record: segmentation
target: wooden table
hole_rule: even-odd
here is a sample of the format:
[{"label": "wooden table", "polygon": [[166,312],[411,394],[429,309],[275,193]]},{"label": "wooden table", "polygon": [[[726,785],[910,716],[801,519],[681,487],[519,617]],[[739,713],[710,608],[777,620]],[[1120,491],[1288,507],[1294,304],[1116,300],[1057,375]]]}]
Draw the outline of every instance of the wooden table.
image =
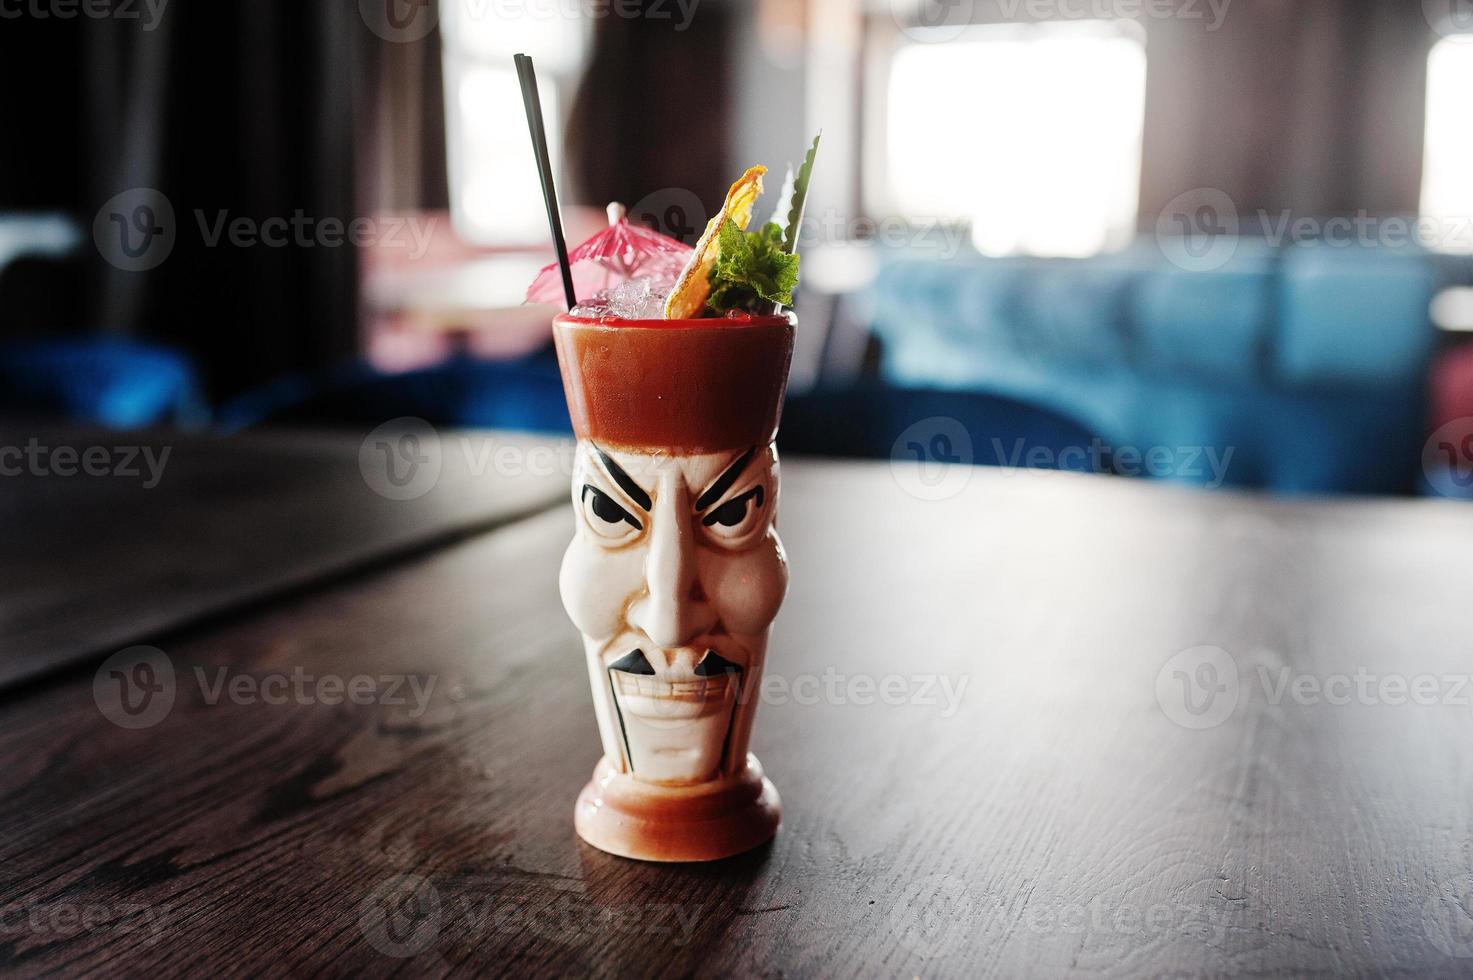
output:
[{"label": "wooden table", "polygon": [[[1468,592],[1473,510],[1435,502],[1284,502],[1098,477],[979,470],[941,502],[911,497],[885,464],[785,461],[782,523],[795,574],[774,638],[754,746],[785,799],[784,826],[770,847],[709,866],[646,866],[592,851],[573,836],[571,806],[599,753],[580,645],[557,600],[556,572],[572,523],[563,497],[477,533],[305,589],[299,585],[166,634],[155,666],[172,673],[172,707],[145,727],[123,728],[97,658],[9,691],[0,705],[0,965],[19,973],[389,974],[887,976],[1382,974],[1467,976],[1473,969],[1473,723]],[[198,500],[227,525],[250,500],[207,486]],[[1441,703],[1413,704],[1395,690],[1427,675]],[[219,557],[176,538],[172,567]],[[365,704],[340,703],[357,674],[370,678]],[[316,501],[341,510],[342,486]]]}]

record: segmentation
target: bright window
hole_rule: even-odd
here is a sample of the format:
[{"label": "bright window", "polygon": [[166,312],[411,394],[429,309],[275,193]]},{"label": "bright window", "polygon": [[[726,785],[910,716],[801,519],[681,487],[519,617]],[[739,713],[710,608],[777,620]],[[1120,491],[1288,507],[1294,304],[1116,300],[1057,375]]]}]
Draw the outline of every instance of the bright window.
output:
[{"label": "bright window", "polygon": [[889,66],[882,159],[871,171],[870,209],[926,222],[937,220],[970,224],[975,246],[986,254],[1086,255],[1126,245],[1136,230],[1147,58],[1139,33],[1104,20],[1068,23],[974,27],[951,40],[926,43],[922,33],[896,49]]},{"label": "bright window", "polygon": [[1454,35],[1438,42],[1429,54],[1423,176],[1420,209],[1423,217],[1434,219],[1427,227],[1433,231],[1425,244],[1442,250],[1469,251],[1473,242],[1462,226],[1473,213],[1473,125],[1469,125],[1467,97],[1473,90],[1473,35]]},{"label": "bright window", "polygon": [[522,245],[546,238],[546,218],[517,78],[511,58],[520,51],[532,56],[537,67],[540,100],[549,135],[549,150],[555,174],[560,174],[562,95],[569,91],[584,54],[586,27],[580,18],[559,15],[551,8],[542,16],[497,17],[498,5],[478,0],[441,0],[441,18],[445,69],[447,150],[453,220],[460,235],[470,241],[490,245]]}]

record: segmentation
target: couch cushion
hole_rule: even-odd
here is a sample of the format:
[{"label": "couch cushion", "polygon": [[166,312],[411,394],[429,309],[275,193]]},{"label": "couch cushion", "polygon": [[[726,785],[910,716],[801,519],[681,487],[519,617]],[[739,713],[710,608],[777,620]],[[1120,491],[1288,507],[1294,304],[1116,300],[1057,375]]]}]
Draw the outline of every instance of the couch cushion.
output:
[{"label": "couch cushion", "polygon": [[1187,271],[1168,266],[1141,277],[1130,300],[1130,321],[1141,369],[1156,375],[1197,378],[1249,385],[1261,384],[1274,295],[1273,266],[1271,260],[1259,256],[1208,272]]},{"label": "couch cushion", "polygon": [[1425,370],[1435,339],[1428,312],[1435,285],[1434,271],[1420,252],[1369,248],[1335,248],[1322,244],[1287,249],[1281,265],[1275,363],[1279,380],[1290,386],[1387,386],[1419,382]]}]

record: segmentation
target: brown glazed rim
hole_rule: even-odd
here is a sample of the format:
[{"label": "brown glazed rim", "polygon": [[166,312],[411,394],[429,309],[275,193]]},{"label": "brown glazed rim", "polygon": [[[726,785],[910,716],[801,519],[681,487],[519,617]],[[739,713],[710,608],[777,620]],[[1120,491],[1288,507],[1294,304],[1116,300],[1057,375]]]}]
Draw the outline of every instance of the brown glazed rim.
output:
[{"label": "brown glazed rim", "polygon": [[795,324],[796,315],[790,311],[775,315],[734,318],[728,317],[689,318],[683,319],[628,319],[589,317],[563,313],[555,316],[554,320],[586,327],[596,327],[612,329],[656,329],[661,330],[684,329],[738,329]]},{"label": "brown glazed rim", "polygon": [[698,455],[770,443],[778,426],[796,326],[796,314],[747,319],[617,320],[562,316],[554,319],[554,338],[574,433],[579,437],[623,449],[658,447],[683,454]]}]

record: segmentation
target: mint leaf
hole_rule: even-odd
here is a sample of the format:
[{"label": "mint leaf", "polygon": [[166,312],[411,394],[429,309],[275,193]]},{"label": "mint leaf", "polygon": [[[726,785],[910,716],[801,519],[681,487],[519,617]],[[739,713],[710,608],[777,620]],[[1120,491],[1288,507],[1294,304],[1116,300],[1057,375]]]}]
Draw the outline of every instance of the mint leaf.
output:
[{"label": "mint leaf", "polygon": [[821,130],[815,137],[793,181],[791,194],[788,205],[787,223],[783,231],[783,239],[784,249],[790,253],[796,253],[797,240],[801,227],[812,171],[822,134]]},{"label": "mint leaf", "polygon": [[718,314],[739,310],[759,315],[770,311],[772,304],[790,305],[797,282],[799,258],[783,250],[783,228],[772,222],[755,231],[742,231],[729,221],[720,228],[718,258],[710,274],[711,292],[707,300],[707,308]]}]

